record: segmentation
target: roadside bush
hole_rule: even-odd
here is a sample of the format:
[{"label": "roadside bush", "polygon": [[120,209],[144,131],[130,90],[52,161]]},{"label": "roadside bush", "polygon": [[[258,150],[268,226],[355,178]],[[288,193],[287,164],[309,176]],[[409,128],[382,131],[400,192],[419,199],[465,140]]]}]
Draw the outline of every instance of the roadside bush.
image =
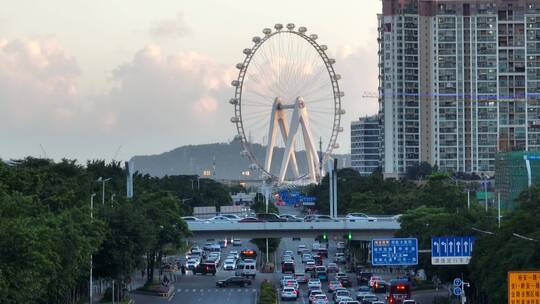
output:
[{"label": "roadside bush", "polygon": [[259,297],[258,304],[276,304],[278,299],[277,298],[277,293],[276,289],[274,285],[267,281],[263,281],[261,285]]}]

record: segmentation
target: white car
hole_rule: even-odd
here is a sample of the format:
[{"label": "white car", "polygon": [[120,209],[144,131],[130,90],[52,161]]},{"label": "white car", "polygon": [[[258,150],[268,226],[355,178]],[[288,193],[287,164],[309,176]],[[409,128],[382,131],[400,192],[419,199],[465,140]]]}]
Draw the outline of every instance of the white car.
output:
[{"label": "white car", "polygon": [[207,220],[214,223],[228,223],[235,222],[227,217],[223,216],[215,216]]},{"label": "white car", "polygon": [[308,250],[306,246],[307,245],[301,244],[299,246],[298,244],[297,254],[301,255],[302,254],[306,251]]},{"label": "white car", "polygon": [[302,263],[304,263],[312,259],[312,254],[308,253],[304,253],[302,256]]},{"label": "white car", "polygon": [[242,219],[242,218],[237,215],[233,214],[221,214],[219,215],[227,218],[231,220],[231,221],[235,221],[236,222]]},{"label": "white car", "polygon": [[236,259],[239,259],[239,252],[236,250],[231,250],[233,251],[229,251],[229,255],[234,255]]},{"label": "white car", "polygon": [[231,259],[227,259],[224,261],[223,268],[225,270],[235,270],[236,268],[236,264],[235,260]]},{"label": "white car", "polygon": [[309,289],[321,289],[322,287],[321,281],[318,279],[309,279],[307,285]]},{"label": "white car", "polygon": [[186,216],[181,218],[183,219],[183,220],[187,222],[202,222],[204,221],[196,217],[192,216]]},{"label": "white car", "polygon": [[371,217],[363,213],[350,213],[346,215],[346,219],[349,221],[364,221],[373,222],[377,221],[377,219],[373,217]]},{"label": "white car", "polygon": [[193,270],[199,265],[200,261],[199,259],[195,258],[191,258],[187,260],[185,267],[189,270]]},{"label": "white car", "polygon": [[350,294],[348,290],[342,289],[338,289],[340,290],[336,290],[334,294],[334,302],[336,303],[347,300],[353,300],[350,296]]},{"label": "white car", "polygon": [[280,281],[280,287],[285,286],[285,282],[289,280],[294,280],[294,277],[291,275],[285,275],[284,277],[283,275]]},{"label": "white car", "polygon": [[293,287],[285,286],[281,291],[281,299],[282,301],[289,300],[294,300],[298,299],[298,290]]}]

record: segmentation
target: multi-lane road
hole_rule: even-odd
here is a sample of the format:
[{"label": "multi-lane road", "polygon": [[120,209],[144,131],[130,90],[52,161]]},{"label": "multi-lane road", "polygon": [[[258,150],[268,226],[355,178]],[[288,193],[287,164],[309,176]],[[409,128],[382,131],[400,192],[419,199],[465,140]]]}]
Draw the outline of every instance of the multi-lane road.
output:
[{"label": "multi-lane road", "polygon": [[[310,249],[315,241],[313,238],[299,238],[283,237],[276,255],[276,273],[262,273],[258,272],[251,285],[246,287],[216,288],[216,281],[227,278],[234,275],[234,271],[223,269],[223,260],[231,250],[257,249],[255,245],[250,243],[247,239],[242,239],[242,246],[228,246],[222,249],[222,258],[215,276],[209,275],[194,275],[188,271],[184,276],[177,272],[178,280],[174,284],[175,294],[169,299],[164,299],[139,295],[133,295],[135,302],[144,304],[157,303],[176,303],[180,304],[205,303],[211,304],[224,303],[255,304],[257,300],[259,288],[263,280],[269,280],[277,287],[281,278],[280,257],[284,251],[289,250],[294,253],[295,269],[297,273],[304,272],[304,266],[301,261],[301,256],[297,254],[298,245],[303,244]],[[331,239],[329,243],[329,258],[322,261],[326,265],[332,261],[337,249],[337,240]],[[418,303],[431,303],[433,294],[419,294],[414,296]],[[307,290],[306,284],[301,284],[300,298],[295,303],[308,303]],[[348,288],[353,298],[355,298],[358,287],[353,273],[348,273],[353,282],[353,287]],[[281,214],[298,214],[297,209],[290,207],[280,207]],[[326,292],[331,304],[332,293],[328,293],[327,282],[323,282],[322,290]],[[207,239],[196,240],[196,245],[202,247]],[[376,294],[381,300],[385,299],[385,294]],[[391,276],[387,275],[382,278],[389,280]],[[330,274],[328,278],[333,279],[334,274]]]}]

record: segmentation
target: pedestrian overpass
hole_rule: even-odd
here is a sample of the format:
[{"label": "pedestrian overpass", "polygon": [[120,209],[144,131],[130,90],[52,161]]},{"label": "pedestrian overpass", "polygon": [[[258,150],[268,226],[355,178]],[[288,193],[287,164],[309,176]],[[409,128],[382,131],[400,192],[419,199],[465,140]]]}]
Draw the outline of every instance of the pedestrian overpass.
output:
[{"label": "pedestrian overpass", "polygon": [[235,222],[216,223],[214,222],[187,222],[189,228],[192,233],[191,239],[214,239],[237,238],[241,239],[264,238],[313,238],[325,234],[331,240],[337,240],[350,235],[352,240],[356,240],[369,241],[375,238],[389,238],[393,237],[396,231],[400,229],[400,225],[395,218],[384,217],[371,222],[365,221],[351,221],[344,219],[331,222],[250,222],[243,223]]}]

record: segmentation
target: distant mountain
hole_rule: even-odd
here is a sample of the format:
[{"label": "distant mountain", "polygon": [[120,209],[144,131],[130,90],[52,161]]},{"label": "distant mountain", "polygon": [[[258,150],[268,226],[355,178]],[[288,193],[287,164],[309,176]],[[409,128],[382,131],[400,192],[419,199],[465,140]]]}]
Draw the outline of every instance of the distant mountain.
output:
[{"label": "distant mountain", "polygon": [[[160,177],[166,175],[191,174],[197,174],[202,176],[204,170],[208,170],[213,171],[214,157],[215,159],[215,179],[245,179],[240,172],[248,170],[251,163],[248,158],[240,156],[241,148],[241,144],[239,140],[235,140],[229,143],[219,143],[196,145],[183,146],[162,154],[143,156],[134,156],[131,160],[135,165],[135,170],[147,174]],[[281,163],[281,159],[283,154],[283,148],[277,148],[274,152],[275,157],[272,166],[272,172],[277,172]],[[253,151],[257,159],[263,161],[265,154],[265,145],[253,144]],[[350,167],[350,155],[338,155],[334,155],[340,160],[339,167]],[[303,168],[306,161],[305,151],[299,151],[297,157],[300,168]],[[259,176],[252,176],[253,179]]]}]

